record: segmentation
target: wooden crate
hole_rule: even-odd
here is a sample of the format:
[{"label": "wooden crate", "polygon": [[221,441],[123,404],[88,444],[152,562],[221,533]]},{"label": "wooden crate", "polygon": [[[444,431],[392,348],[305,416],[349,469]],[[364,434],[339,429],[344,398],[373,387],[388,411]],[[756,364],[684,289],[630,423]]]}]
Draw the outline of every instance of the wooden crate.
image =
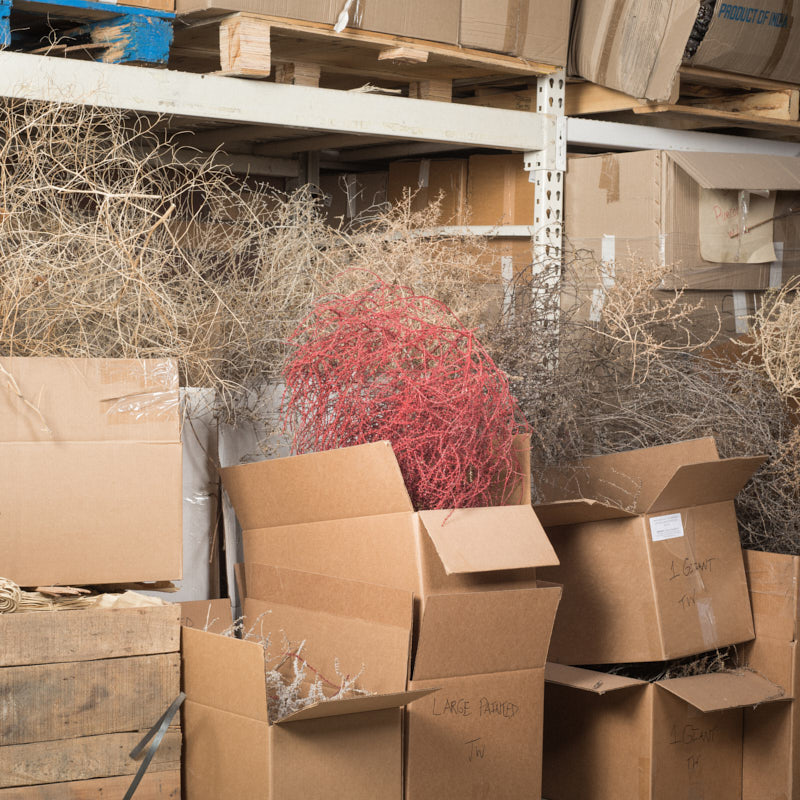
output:
[{"label": "wooden crate", "polygon": [[[102,610],[88,609],[52,612],[35,612],[0,615],[0,773],[0,799],[101,798],[122,796],[140,764],[128,755],[148,729],[158,720],[180,690],[179,605]],[[177,724],[168,731],[149,769],[146,785],[136,792],[146,798],[180,797],[181,732]]]}]

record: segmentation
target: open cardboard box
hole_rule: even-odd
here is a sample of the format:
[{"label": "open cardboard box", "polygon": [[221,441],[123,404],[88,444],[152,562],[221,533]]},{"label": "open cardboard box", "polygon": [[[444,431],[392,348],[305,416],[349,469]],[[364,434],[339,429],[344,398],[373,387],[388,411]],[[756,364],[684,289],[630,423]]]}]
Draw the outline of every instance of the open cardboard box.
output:
[{"label": "open cardboard box", "polygon": [[249,576],[255,592],[266,599],[245,601],[245,631],[259,639],[269,636],[271,656],[279,655],[285,650],[300,653],[308,665],[306,682],[320,673],[326,686],[342,674],[364,674],[358,685],[375,693],[314,703],[274,723],[268,719],[265,674],[267,659],[261,641],[236,639],[195,628],[183,628],[185,767],[187,795],[198,800],[308,798],[402,798],[403,751],[402,706],[434,690],[406,691],[411,636],[412,596],[402,591],[344,581],[318,582],[318,576],[260,566]]},{"label": "open cardboard box", "polygon": [[755,672],[722,672],[651,682],[548,662],[546,667],[544,767],[544,795],[550,800],[617,800],[635,797],[641,800],[673,800],[677,798],[722,798],[734,800],[741,797],[742,732],[742,708],[783,699],[783,690]]},{"label": "open cardboard box", "polygon": [[548,659],[565,664],[599,664],[667,660],[753,639],[754,631],[733,499],[765,459],[761,457],[719,459],[714,439],[707,438],[586,459],[574,469],[554,471],[547,475],[541,489],[551,502],[536,505],[536,512],[547,528],[562,566],[541,569],[539,576],[563,584],[564,594],[554,630]]},{"label": "open cardboard box", "polygon": [[800,710],[796,704],[800,693],[800,665],[798,661],[798,618],[800,614],[800,557],[796,556],[744,550],[744,559],[752,605],[756,638],[742,647],[738,655],[744,665],[757,671],[785,689],[786,695],[792,702],[766,705],[744,711],[743,800],[783,800],[800,797]]},{"label": "open cardboard box", "polygon": [[[576,6],[572,27],[570,67],[572,73],[638,98],[669,100],[700,5],[699,0],[672,0],[654,5],[638,0],[627,0],[614,4],[599,0],[580,0]],[[794,22],[800,9],[796,0],[780,3],[763,0],[754,0],[746,5],[726,2],[715,3],[708,29],[696,52],[688,61],[688,65],[795,83],[800,81],[800,34]]]},{"label": "open cardboard box", "polygon": [[410,704],[407,711],[405,798],[460,798],[472,796],[479,786],[492,786],[492,798],[537,797],[541,780],[542,703],[547,647],[561,587],[547,586],[484,593],[478,592],[430,597],[412,669],[410,646],[411,604],[405,591],[256,564],[246,564],[245,629],[305,637],[307,659],[325,676],[340,674],[354,674],[364,667],[362,682],[368,689],[399,692],[406,688],[426,694]]},{"label": "open cardboard box", "polygon": [[[574,249],[592,251],[597,261],[609,262],[609,278],[622,275],[632,258],[646,264],[669,264],[680,287],[699,290],[760,290],[779,286],[800,273],[800,215],[787,213],[800,205],[800,167],[794,157],[713,153],[691,153],[672,151],[640,151],[570,159],[565,180],[565,230]],[[576,276],[590,293],[598,288],[595,274]],[[741,213],[740,192],[750,192],[747,214]],[[738,248],[740,219],[749,227]],[[768,191],[766,198],[756,193]]]},{"label": "open cardboard box", "polygon": [[541,707],[544,660],[561,589],[535,581],[535,567],[558,562],[530,505],[527,440],[517,442],[524,478],[511,505],[446,511],[414,511],[390,444],[383,442],[223,469],[222,478],[244,530],[247,598],[261,595],[252,578],[259,564],[313,573],[322,586],[325,576],[413,592],[415,599],[414,634],[410,687],[443,687],[437,695],[416,701],[408,710],[407,797],[469,797],[481,787],[492,786],[493,796],[513,798],[538,792],[541,770]]},{"label": "open cardboard box", "polygon": [[180,437],[178,370],[174,360],[31,358],[1,358],[0,367],[0,574],[23,586],[104,584],[180,579],[182,569],[182,457]]}]

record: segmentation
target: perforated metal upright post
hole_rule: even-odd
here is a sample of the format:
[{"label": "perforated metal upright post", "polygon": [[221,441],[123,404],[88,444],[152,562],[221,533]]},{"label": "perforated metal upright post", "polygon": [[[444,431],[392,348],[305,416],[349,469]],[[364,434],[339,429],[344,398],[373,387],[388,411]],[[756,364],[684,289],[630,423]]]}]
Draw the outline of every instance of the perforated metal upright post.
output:
[{"label": "perforated metal upright post", "polygon": [[542,318],[553,323],[557,322],[558,303],[554,300],[561,278],[563,221],[563,188],[566,165],[566,119],[564,115],[565,75],[563,69],[539,79],[537,89],[537,112],[544,115],[544,137],[542,150],[525,153],[525,168],[530,174],[529,179],[535,183],[535,198],[533,248],[533,280],[534,302],[540,298],[542,305]]}]

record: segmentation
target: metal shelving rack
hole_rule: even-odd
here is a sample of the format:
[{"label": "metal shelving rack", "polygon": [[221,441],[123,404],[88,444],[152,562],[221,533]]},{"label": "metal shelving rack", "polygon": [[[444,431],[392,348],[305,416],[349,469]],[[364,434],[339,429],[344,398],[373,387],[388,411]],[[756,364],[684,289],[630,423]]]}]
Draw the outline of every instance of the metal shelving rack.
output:
[{"label": "metal shelving rack", "polygon": [[[537,112],[525,112],[340,90],[254,81],[149,68],[80,61],[0,51],[0,95],[16,98],[97,105],[152,115],[163,115],[172,131],[188,131],[180,141],[203,152],[221,141],[236,143],[231,153],[221,157],[239,171],[309,180],[317,176],[321,164],[347,170],[380,160],[480,148],[524,153],[525,165],[537,187],[534,225],[496,231],[498,235],[532,236],[536,263],[558,280],[562,231],[563,183],[568,145],[608,150],[662,149],[800,156],[800,144],[757,138],[665,129],[563,116],[565,81],[563,70],[538,79]],[[249,142],[260,142],[245,152],[234,152]],[[306,152],[304,159],[287,157]]]}]

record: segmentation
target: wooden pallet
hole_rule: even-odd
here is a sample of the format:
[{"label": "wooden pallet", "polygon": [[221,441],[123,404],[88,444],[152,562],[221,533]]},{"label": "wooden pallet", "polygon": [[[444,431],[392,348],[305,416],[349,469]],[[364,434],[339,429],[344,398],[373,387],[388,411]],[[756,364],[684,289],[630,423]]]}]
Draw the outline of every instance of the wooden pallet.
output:
[{"label": "wooden pallet", "polygon": [[241,12],[213,20],[202,19],[177,22],[170,62],[170,67],[193,72],[216,72],[232,76],[264,79],[270,78],[278,82],[337,88],[355,88],[373,80],[385,88],[398,88],[414,97],[447,101],[451,100],[453,82],[513,77],[524,79],[552,73],[556,67],[515,57],[437,43],[357,30],[336,33],[331,25],[293,20]]},{"label": "wooden pallet", "polygon": [[[662,103],[635,98],[620,92],[584,81],[567,82],[564,112],[570,116],[584,116],[689,130],[700,130],[736,128],[784,138],[800,136],[800,87],[788,84],[695,68],[682,68],[670,99]],[[478,96],[462,101],[473,104],[522,110],[535,110],[536,91],[530,87],[511,91],[486,90]]]},{"label": "wooden pallet", "polygon": [[[172,21],[175,15],[171,11],[87,0],[0,0],[0,49],[6,48],[21,52],[88,58],[109,63],[122,63],[152,65],[165,65],[168,59],[172,35]],[[152,5],[171,5],[157,0],[147,0]]]}]

